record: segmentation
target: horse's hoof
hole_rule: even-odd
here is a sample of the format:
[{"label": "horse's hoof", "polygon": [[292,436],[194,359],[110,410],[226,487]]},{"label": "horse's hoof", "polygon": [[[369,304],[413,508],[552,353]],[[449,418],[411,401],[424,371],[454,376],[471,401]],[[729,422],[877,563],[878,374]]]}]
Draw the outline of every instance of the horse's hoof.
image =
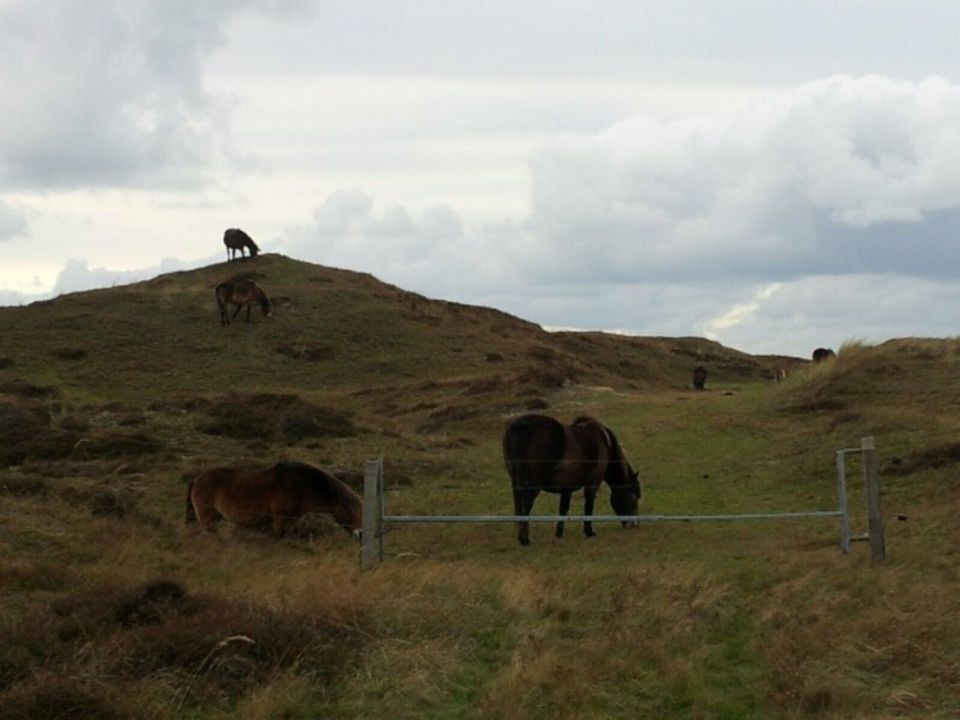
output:
[{"label": "horse's hoof", "polygon": [[529,546],[530,542],[529,538],[525,538],[521,537],[520,539],[519,537],[519,541],[522,546]]}]

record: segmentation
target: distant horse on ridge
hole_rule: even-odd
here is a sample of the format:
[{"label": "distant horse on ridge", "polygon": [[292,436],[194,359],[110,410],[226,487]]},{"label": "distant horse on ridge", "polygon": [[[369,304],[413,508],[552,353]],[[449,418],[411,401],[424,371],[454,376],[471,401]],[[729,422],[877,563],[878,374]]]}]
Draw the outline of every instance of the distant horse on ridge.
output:
[{"label": "distant horse on ridge", "polygon": [[246,250],[250,250],[250,256],[255,258],[258,254],[260,249],[249,235],[239,228],[231,228],[224,231],[223,241],[227,251],[228,261],[235,257],[238,250],[241,254],[242,259],[246,257]]}]

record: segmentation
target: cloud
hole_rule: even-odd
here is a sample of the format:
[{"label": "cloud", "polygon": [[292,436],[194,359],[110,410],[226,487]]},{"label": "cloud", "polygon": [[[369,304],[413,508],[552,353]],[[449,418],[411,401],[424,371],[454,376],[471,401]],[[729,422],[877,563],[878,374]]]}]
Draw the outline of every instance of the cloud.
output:
[{"label": "cloud", "polygon": [[960,290],[952,280],[930,279],[871,274],[812,276],[785,283],[767,297],[757,301],[751,312],[739,322],[716,330],[716,339],[729,346],[746,348],[755,353],[789,353],[808,358],[813,349],[820,346],[837,348],[847,341],[881,342],[890,338],[915,336],[938,337],[957,337],[956,309],[960,304]]},{"label": "cloud", "polygon": [[10,239],[14,237],[26,235],[28,230],[27,221],[24,213],[19,210],[12,207],[0,200],[0,242]]},{"label": "cloud", "polygon": [[763,302],[768,299],[783,286],[779,283],[774,283],[758,290],[750,302],[736,304],[704,324],[703,331],[706,338],[717,340],[719,333],[741,325],[748,321],[762,306]]},{"label": "cloud", "polygon": [[475,230],[467,230],[459,213],[444,204],[432,205],[416,213],[396,203],[382,210],[376,207],[374,198],[357,189],[347,190],[340,189],[328,196],[313,212],[313,225],[289,229],[277,248],[297,257],[334,266],[371,272],[383,279],[406,288],[455,298],[466,290],[490,289],[504,278],[500,264],[505,256],[504,249],[516,233],[491,225]]},{"label": "cloud", "polygon": [[907,272],[920,276],[937,276],[960,262],[960,245],[954,241],[960,208],[960,87],[934,76],[916,84],[875,76],[859,77],[835,76],[752,102],[737,112],[666,122],[642,116],[631,118],[593,136],[567,136],[552,143],[533,158],[532,236],[517,251],[517,260],[532,268],[531,282],[595,282],[733,277],[771,281],[820,274]]},{"label": "cloud", "polygon": [[14,0],[0,5],[0,90],[7,110],[0,119],[0,187],[11,188],[101,186],[195,187],[204,181],[203,169],[216,159],[230,155],[229,126],[231,107],[226,99],[211,96],[204,88],[203,73],[207,57],[224,42],[223,25],[244,8],[260,5],[271,11],[290,3],[249,0],[212,0],[200,3],[141,0],[105,0],[94,2]]},{"label": "cloud", "polygon": [[69,259],[58,275],[52,292],[53,296],[98,288],[129,284],[150,279],[162,274],[200,267],[220,259],[217,255],[217,259],[209,258],[191,262],[184,262],[174,258],[166,258],[158,265],[128,270],[112,270],[101,267],[90,268],[88,261],[81,259]]}]

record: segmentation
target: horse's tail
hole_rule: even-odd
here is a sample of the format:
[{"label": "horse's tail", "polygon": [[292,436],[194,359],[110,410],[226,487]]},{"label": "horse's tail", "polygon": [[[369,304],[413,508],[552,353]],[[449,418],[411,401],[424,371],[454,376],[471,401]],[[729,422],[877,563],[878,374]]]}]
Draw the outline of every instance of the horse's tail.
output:
[{"label": "horse's tail", "polygon": [[194,484],[194,480],[191,480],[188,485],[186,497],[186,505],[185,524],[189,525],[197,521],[196,513],[191,499]]}]

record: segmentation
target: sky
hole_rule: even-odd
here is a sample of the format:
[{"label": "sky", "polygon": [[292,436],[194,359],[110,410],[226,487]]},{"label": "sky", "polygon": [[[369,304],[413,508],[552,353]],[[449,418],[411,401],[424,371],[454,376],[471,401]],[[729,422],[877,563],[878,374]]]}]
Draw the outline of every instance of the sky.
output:
[{"label": "sky", "polygon": [[223,229],[241,226],[268,252],[372,274],[382,280],[434,298],[495,307],[545,326],[647,335],[704,336],[748,352],[809,356],[813,348],[910,336],[960,336],[960,51],[956,43],[960,4],[947,0],[594,0],[590,3],[561,0],[165,0],[0,0],[0,305],[22,304],[68,292],[127,283],[224,260]]}]

